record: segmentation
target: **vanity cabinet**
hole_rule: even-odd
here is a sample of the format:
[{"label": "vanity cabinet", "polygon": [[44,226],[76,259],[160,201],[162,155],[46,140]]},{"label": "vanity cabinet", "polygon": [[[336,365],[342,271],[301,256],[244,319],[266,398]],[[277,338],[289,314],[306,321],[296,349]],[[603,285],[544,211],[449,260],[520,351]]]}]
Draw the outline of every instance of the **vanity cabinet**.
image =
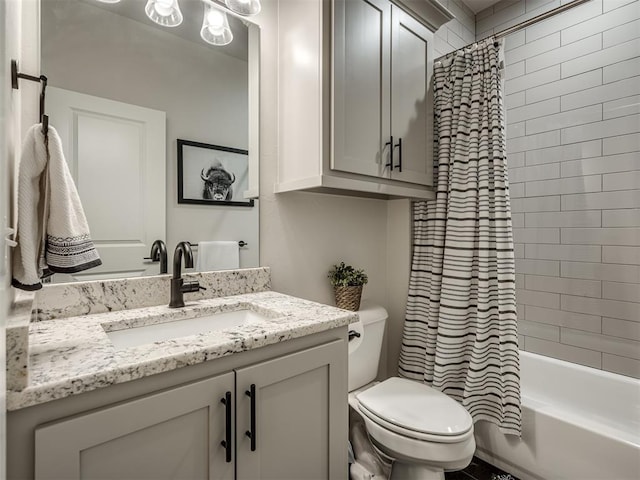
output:
[{"label": "vanity cabinet", "polygon": [[[302,478],[335,480],[347,478],[347,352],[346,327],[329,331],[162,374],[156,377],[169,376],[158,383],[152,376],[130,383],[140,384],[167,385],[186,375],[198,377],[205,371],[227,370],[204,378],[125,399],[127,390],[140,386],[123,384],[10,413],[8,430],[11,448],[20,453],[23,466],[15,457],[9,461],[9,478],[63,479],[187,479],[254,480],[259,479],[298,480]],[[115,402],[87,410],[101,394]],[[31,441],[35,474],[27,473]],[[122,390],[113,397],[112,390]],[[86,410],[77,412],[81,404]],[[78,397],[92,397],[88,401]]]},{"label": "vanity cabinet", "polygon": [[436,1],[409,0],[396,4],[383,0],[345,0],[297,2],[293,0],[279,0],[279,50],[280,114],[279,118],[280,152],[276,192],[305,190],[373,196],[433,199],[433,137],[431,76],[433,64],[433,31],[453,16]]}]

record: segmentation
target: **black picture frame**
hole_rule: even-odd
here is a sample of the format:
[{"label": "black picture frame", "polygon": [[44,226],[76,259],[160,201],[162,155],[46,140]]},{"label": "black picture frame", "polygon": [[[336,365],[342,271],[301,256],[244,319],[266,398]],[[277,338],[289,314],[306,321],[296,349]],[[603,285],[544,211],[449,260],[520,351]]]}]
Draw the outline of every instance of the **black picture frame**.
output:
[{"label": "black picture frame", "polygon": [[[204,143],[181,139],[177,139],[178,187],[178,204],[186,204],[243,207],[254,207],[254,200],[241,198],[243,193],[247,188],[248,176],[248,151],[240,149]],[[205,189],[206,183],[203,177],[211,173],[224,184],[233,177],[230,196],[228,191],[224,199],[207,198],[207,195],[211,195],[211,188]],[[220,184],[219,180],[216,184]]]}]

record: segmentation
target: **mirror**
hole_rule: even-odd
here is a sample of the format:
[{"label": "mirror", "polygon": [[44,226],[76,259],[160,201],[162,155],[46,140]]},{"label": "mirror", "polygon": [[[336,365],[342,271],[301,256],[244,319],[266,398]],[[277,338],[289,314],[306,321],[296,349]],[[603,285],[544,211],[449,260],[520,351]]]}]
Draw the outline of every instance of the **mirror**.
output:
[{"label": "mirror", "polygon": [[[259,26],[227,13],[233,40],[226,46],[212,46],[201,38],[205,8],[214,4],[208,0],[179,0],[184,19],[180,25],[170,28],[157,25],[145,13],[145,2],[138,0],[105,3],[98,0],[41,0],[41,71],[49,77],[46,110],[62,141],[64,153],[79,191],[92,236],[104,265],[73,276],[55,274],[53,282],[128,277],[159,273],[159,263],[145,260],[155,239],[166,241],[170,269],[177,242],[230,241],[246,243],[239,250],[239,268],[259,266],[258,224],[257,177],[258,134],[257,125]],[[214,177],[211,168],[219,166],[226,171],[233,193],[199,202],[179,202],[178,193],[182,186],[193,199],[206,192],[207,180]],[[183,170],[178,171],[179,139],[190,146],[181,160]],[[215,262],[199,270],[216,270]]]}]

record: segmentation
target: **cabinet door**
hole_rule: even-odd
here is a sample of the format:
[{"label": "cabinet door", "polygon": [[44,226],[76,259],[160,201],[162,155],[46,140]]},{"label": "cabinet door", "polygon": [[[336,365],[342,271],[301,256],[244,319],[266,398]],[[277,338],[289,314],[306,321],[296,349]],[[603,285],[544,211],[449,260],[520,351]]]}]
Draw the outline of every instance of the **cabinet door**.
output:
[{"label": "cabinet door", "polygon": [[[234,475],[233,460],[226,462],[225,449],[221,444],[226,434],[226,406],[220,402],[227,392],[234,392],[234,373],[224,375],[121,404],[36,429],[35,438],[35,476],[36,480],[49,479],[119,479],[154,480],[165,479],[196,480],[209,479],[232,480]],[[233,408],[233,398],[227,407]]]},{"label": "cabinet door", "polygon": [[392,65],[391,122],[394,141],[392,179],[424,185],[433,185],[433,151],[432,95],[430,91],[430,78],[433,66],[432,51],[432,33],[423,25],[394,5],[392,9]]},{"label": "cabinet door", "polygon": [[[347,403],[347,347],[343,339],[236,371],[237,399],[237,480],[319,480],[348,478],[347,451],[348,432]],[[252,393],[252,384],[254,395],[253,400],[255,407],[252,423],[252,399],[246,392]],[[244,432],[249,432],[256,438],[253,452],[252,441]]]},{"label": "cabinet door", "polygon": [[383,144],[389,140],[390,130],[389,90],[390,74],[390,20],[391,4],[386,0],[335,0],[334,5],[333,109],[333,146],[332,169],[378,177],[384,175],[389,151]]}]

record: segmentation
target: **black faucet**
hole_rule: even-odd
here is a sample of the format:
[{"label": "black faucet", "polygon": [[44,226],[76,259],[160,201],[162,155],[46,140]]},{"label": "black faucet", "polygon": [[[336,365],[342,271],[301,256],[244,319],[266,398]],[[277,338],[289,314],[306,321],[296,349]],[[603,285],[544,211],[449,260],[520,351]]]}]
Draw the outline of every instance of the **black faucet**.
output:
[{"label": "black faucet", "polygon": [[195,292],[202,290],[206,290],[206,288],[200,286],[198,281],[184,281],[181,276],[181,267],[183,254],[185,261],[185,268],[193,268],[193,256],[190,244],[187,242],[181,242],[175,247],[173,262],[173,273],[171,281],[171,297],[169,305],[170,308],[185,307],[183,296],[184,293]]},{"label": "black faucet", "polygon": [[154,241],[151,247],[150,257],[145,257],[146,260],[160,261],[160,274],[165,274],[168,272],[167,265],[167,260],[168,258],[167,253],[166,246],[164,241],[158,239]]}]

